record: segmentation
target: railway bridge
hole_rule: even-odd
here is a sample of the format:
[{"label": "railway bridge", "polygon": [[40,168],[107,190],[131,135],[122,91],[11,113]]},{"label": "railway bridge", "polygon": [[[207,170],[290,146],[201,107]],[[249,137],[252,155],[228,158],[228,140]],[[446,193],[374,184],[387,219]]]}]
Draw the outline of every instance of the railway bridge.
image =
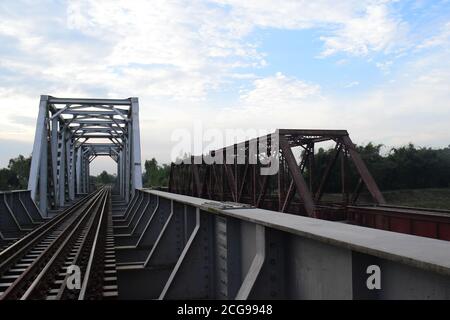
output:
[{"label": "railway bridge", "polygon": [[[36,127],[28,189],[0,192],[0,300],[35,299],[340,299],[450,299],[450,211],[388,205],[346,130],[278,129],[272,134],[245,141],[202,155],[193,156],[171,165],[169,188],[142,189],[142,178],[138,99],[71,99],[41,96]],[[89,165],[98,156],[111,157],[117,164],[117,179],[115,185],[95,186],[90,182]],[[317,147],[322,143],[332,143],[336,146],[329,162],[324,168],[316,162]],[[340,177],[340,193],[330,193],[330,176]],[[277,169],[267,174],[270,165],[276,160]]]}]

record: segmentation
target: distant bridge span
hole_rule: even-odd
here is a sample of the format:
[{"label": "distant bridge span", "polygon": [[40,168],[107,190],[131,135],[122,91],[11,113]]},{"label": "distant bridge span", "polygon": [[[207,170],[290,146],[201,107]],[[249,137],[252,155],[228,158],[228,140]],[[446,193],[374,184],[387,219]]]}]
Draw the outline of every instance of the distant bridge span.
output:
[{"label": "distant bridge span", "polygon": [[109,156],[117,163],[118,182],[117,189],[126,202],[133,196],[136,189],[142,188],[139,116],[139,107],[138,98],[120,99],[76,99],[58,98],[42,95],[40,102],[32,158],[28,188],[31,192],[31,197],[38,202],[41,210],[44,214],[50,209],[62,207],[67,203],[74,200],[76,194],[89,193],[92,189],[89,182],[89,163],[98,156]]}]

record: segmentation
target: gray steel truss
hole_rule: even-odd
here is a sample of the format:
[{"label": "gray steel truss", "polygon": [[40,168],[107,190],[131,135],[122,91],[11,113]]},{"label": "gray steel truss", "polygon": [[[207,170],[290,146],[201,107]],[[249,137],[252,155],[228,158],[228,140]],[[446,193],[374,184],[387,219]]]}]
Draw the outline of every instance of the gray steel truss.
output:
[{"label": "gray steel truss", "polygon": [[[138,190],[123,214],[114,216],[114,232],[119,294],[119,299],[349,299],[450,299],[450,266],[448,242],[440,240],[306,217],[256,208],[245,204],[222,202],[154,190]],[[373,267],[379,268],[380,286],[375,289],[370,286]]]},{"label": "gray steel truss", "polygon": [[42,94],[40,102],[34,143],[28,188],[31,192],[32,199],[37,202],[44,216],[48,210],[64,206],[78,195],[92,191],[89,180],[90,174],[89,165],[97,156],[109,156],[117,163],[117,185],[118,193],[128,202],[133,195],[136,189],[142,188],[142,181],[138,98],[118,99],[75,99],[57,98]]}]

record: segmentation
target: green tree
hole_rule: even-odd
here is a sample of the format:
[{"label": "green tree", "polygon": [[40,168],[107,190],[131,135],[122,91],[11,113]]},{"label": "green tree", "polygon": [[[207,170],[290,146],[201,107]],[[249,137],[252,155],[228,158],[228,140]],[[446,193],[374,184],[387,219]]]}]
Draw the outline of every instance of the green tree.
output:
[{"label": "green tree", "polygon": [[146,160],[144,165],[145,169],[143,176],[143,181],[144,187],[155,187],[168,186],[169,177],[170,171],[170,166],[166,164],[159,165],[156,159],[152,158],[151,160]]},{"label": "green tree", "polygon": [[28,185],[28,181],[31,164],[31,157],[26,158],[22,155],[20,155],[16,158],[14,158],[9,160],[8,169],[16,176],[17,180],[17,185],[13,187],[19,189],[26,189]]},{"label": "green tree", "polygon": [[0,190],[4,191],[14,189],[16,189],[19,184],[19,182],[15,174],[10,170],[6,168],[2,168],[4,169],[0,169]]},{"label": "green tree", "polygon": [[[385,156],[381,152],[383,145],[376,145],[372,143],[356,147],[358,151],[381,190],[409,189],[430,188],[443,188],[450,187],[450,147],[440,149],[422,148],[418,148],[411,144],[396,148],[392,148]],[[326,150],[321,147],[315,155],[317,176],[321,176],[325,170],[328,163],[332,158],[334,154],[333,148]],[[328,182],[326,192],[340,192],[339,159],[335,168],[331,172]],[[356,169],[352,163],[350,169],[347,173],[352,184],[355,185],[357,177]],[[308,173],[306,169],[306,177]]]},{"label": "green tree", "polygon": [[409,145],[397,148],[393,148],[386,159],[389,164],[388,168],[385,170],[390,179],[386,184],[388,189],[423,188],[427,188],[436,187],[441,188],[450,186],[450,148],[441,149],[421,148],[417,148],[412,144]]},{"label": "green tree", "polygon": [[101,185],[112,184],[115,182],[116,178],[114,175],[108,174],[108,172],[104,170],[96,177],[96,183]]}]

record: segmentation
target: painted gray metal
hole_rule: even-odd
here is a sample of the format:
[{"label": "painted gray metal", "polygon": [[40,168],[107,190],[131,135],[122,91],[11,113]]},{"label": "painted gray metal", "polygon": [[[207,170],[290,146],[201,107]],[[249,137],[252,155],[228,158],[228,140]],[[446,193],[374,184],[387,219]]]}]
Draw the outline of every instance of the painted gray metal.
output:
[{"label": "painted gray metal", "polygon": [[126,99],[95,99],[63,98],[49,97],[49,102],[53,104],[73,104],[77,105],[81,104],[86,105],[121,105],[126,106],[130,105],[130,99],[132,98]]},{"label": "painted gray metal", "polygon": [[[118,163],[118,183],[117,188],[126,201],[134,195],[135,189],[142,187],[139,117],[139,105],[138,98],[118,99],[79,99],[57,98],[49,96],[41,96],[32,156],[32,161],[28,188],[31,192],[31,196],[39,205],[41,212],[46,213],[49,208],[53,209],[64,206],[75,199],[77,193],[82,194],[90,192],[89,173],[89,165],[97,156],[108,156]],[[105,138],[111,142],[105,144]]]},{"label": "painted gray metal", "polygon": [[[41,175],[46,177],[46,171],[44,174],[44,168],[45,164],[41,165],[42,151],[48,149],[43,147],[43,146],[47,144],[47,136],[46,132],[47,130],[46,126],[48,114],[48,96],[42,95],[40,101],[35,136],[35,140],[33,146],[32,157],[32,161],[30,169],[30,174],[28,182],[28,189],[32,190],[31,195],[32,199],[35,200],[36,194],[35,190],[37,190],[38,186],[38,177]],[[42,192],[41,194],[47,194],[47,185],[43,184],[39,186]],[[40,201],[40,210],[46,210],[46,200]],[[41,179],[44,180],[45,178]]]},{"label": "painted gray metal", "polygon": [[10,191],[0,192],[0,249],[12,243],[10,242],[23,236],[28,232],[45,221],[44,220],[39,209],[31,198],[30,191],[24,190],[20,190],[16,191]]},{"label": "painted gray metal", "polygon": [[[227,204],[215,201],[153,190],[139,190],[122,217],[116,217],[115,237],[118,266],[118,278],[121,298],[160,299],[314,299],[450,299],[450,257],[449,242],[345,224],[243,206]],[[367,269],[372,264],[381,268],[381,290],[368,290],[366,283],[368,278]]]}]

